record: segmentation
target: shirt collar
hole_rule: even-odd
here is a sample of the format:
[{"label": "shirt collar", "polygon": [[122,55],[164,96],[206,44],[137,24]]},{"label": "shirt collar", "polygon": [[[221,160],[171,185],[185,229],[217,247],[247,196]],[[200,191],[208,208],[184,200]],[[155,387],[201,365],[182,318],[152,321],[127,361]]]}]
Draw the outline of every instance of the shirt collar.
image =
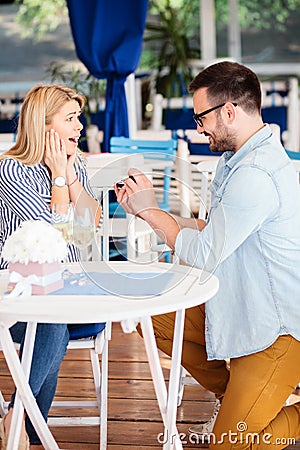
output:
[{"label": "shirt collar", "polygon": [[240,161],[263,141],[271,136],[272,132],[270,126],[266,123],[263,128],[258,131],[236,152],[229,151],[224,153],[225,164],[231,168]]}]

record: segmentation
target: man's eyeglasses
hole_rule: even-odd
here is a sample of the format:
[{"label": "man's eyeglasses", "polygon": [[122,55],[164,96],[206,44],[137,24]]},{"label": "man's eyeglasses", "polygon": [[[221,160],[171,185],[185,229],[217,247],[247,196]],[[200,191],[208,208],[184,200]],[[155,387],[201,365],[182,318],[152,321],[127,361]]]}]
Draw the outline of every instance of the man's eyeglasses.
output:
[{"label": "man's eyeglasses", "polygon": [[[209,113],[219,108],[222,108],[226,103],[226,102],[219,105],[209,109],[203,112],[198,114],[194,114],[193,117],[194,121],[196,122],[197,126],[202,127],[203,127],[203,123],[202,118],[203,117]],[[232,102],[232,103],[236,108],[237,104],[237,103]]]}]

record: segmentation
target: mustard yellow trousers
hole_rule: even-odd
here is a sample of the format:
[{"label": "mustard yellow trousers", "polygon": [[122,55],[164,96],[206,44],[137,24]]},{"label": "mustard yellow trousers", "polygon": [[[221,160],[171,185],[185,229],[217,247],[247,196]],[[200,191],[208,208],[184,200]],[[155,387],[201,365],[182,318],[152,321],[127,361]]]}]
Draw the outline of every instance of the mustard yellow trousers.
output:
[{"label": "mustard yellow trousers", "polygon": [[[289,406],[284,406],[286,400],[300,380],[300,342],[289,335],[281,336],[266,350],[238,358],[230,359],[230,373],[224,361],[215,360],[207,361],[204,330],[205,316],[204,304],[187,310],[186,314],[182,360],[182,364],[201,385],[222,398],[222,405],[212,434],[209,438],[211,449],[233,450],[282,449],[294,443],[296,439],[300,437],[300,403]],[[171,356],[175,313],[153,316],[152,321],[158,347],[167,354]],[[197,435],[194,439],[196,444]]]}]

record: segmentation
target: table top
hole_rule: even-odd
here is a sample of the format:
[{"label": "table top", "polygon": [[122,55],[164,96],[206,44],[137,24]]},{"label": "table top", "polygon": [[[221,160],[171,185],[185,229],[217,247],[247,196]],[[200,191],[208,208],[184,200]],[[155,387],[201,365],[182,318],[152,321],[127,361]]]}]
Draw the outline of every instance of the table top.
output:
[{"label": "table top", "polygon": [[[138,264],[124,261],[122,262],[92,262],[84,264],[84,270],[90,272],[98,272],[104,274],[115,274],[119,291],[122,284],[122,277],[127,277],[128,275],[141,274],[153,275],[153,284],[156,278],[169,273],[173,275],[164,288],[161,295],[125,296],[114,294],[114,286],[111,286],[111,292],[107,295],[89,295],[85,294],[75,295],[36,295],[25,298],[9,298],[0,300],[0,316],[3,322],[14,321],[58,323],[89,323],[109,321],[120,321],[165,313],[194,306],[205,302],[215,295],[218,290],[219,284],[218,279],[213,275],[198,269],[176,264],[158,263]],[[79,263],[69,265],[71,272],[82,271]]]}]

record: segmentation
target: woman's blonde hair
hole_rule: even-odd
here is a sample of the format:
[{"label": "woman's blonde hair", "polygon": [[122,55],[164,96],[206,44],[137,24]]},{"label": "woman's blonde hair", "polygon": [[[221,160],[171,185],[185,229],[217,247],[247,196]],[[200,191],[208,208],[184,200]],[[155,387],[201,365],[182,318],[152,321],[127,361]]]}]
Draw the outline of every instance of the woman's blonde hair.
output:
[{"label": "woman's blonde hair", "polygon": [[13,157],[25,164],[29,165],[33,165],[42,161],[44,155],[45,143],[45,126],[51,124],[53,117],[62,107],[67,102],[73,100],[77,101],[82,110],[85,102],[85,97],[77,92],[73,89],[67,86],[56,84],[47,85],[39,84],[33,87],[26,95],[22,104],[20,112],[16,142],[11,149],[1,156],[0,159],[8,157]]}]

